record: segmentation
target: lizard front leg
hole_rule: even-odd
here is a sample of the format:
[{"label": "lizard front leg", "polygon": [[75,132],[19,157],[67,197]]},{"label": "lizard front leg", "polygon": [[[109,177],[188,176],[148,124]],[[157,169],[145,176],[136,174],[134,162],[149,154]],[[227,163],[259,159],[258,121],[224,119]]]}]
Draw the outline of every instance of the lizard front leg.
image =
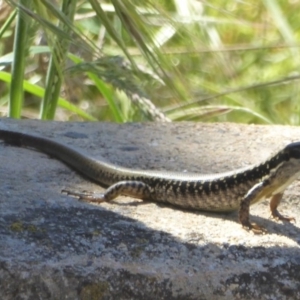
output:
[{"label": "lizard front leg", "polygon": [[270,202],[270,208],[272,217],[276,219],[276,220],[287,221],[292,221],[296,222],[295,218],[294,217],[284,216],[278,212],[277,208],[279,205],[283,195],[283,193],[280,193],[273,195]]}]

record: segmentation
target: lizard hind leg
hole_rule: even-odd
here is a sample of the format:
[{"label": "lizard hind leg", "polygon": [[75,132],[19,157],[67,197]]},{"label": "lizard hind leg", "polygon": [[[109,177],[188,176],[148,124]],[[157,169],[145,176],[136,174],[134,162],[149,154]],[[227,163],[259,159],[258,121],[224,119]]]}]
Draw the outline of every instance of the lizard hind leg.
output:
[{"label": "lizard hind leg", "polygon": [[283,215],[279,213],[277,209],[279,205],[283,195],[283,193],[279,193],[274,195],[273,195],[271,199],[270,204],[271,215],[274,219],[284,221],[288,221],[288,222],[292,221],[296,222],[296,221],[294,217],[287,216],[283,216]]},{"label": "lizard hind leg", "polygon": [[79,198],[81,200],[93,203],[97,203],[108,202],[114,199],[120,195],[124,195],[129,196],[140,199],[149,199],[150,195],[150,187],[143,182],[139,181],[121,181],[112,185],[105,190],[104,193],[97,193],[84,191],[84,192],[73,191],[64,189],[62,192],[75,197]]}]

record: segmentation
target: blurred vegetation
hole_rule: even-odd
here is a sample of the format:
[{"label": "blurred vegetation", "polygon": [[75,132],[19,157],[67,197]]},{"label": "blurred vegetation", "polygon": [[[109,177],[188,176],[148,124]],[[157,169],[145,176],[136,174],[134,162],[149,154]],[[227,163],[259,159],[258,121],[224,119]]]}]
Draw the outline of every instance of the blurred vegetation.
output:
[{"label": "blurred vegetation", "polygon": [[[256,1],[216,0],[206,1],[190,0],[156,1],[115,0],[104,2],[93,0],[54,0],[16,1],[8,0],[0,4],[0,114],[18,117],[18,109],[22,118],[37,118],[63,120],[107,120],[120,122],[154,120],[158,121],[181,120],[208,121],[226,121],[269,124],[300,124],[300,73],[300,21],[299,16],[300,0],[270,0]],[[16,36],[23,38],[21,42]]]}]

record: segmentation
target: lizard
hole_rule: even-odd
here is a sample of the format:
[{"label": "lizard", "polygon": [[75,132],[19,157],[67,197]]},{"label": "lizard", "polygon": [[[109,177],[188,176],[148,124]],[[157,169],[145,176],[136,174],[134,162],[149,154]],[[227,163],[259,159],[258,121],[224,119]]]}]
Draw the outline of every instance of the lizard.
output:
[{"label": "lizard", "polygon": [[124,195],[152,202],[158,202],[196,211],[207,211],[220,213],[225,212],[238,211],[238,218],[243,227],[258,233],[266,232],[264,228],[250,221],[249,213],[250,205],[271,197],[270,204],[271,215],[275,218],[284,221],[295,221],[294,217],[284,216],[277,211],[285,189],[300,175],[300,142],[294,142],[289,144],[260,164],[223,173],[207,174],[190,173],[132,169],[115,165],[103,159],[98,160],[75,148],[46,137],[14,131],[0,129],[0,139],[9,145],[34,149],[49,155],[61,161],[79,173],[107,188],[103,193],[81,192],[63,189],[62,192],[88,202],[95,203],[109,202],[120,195]]}]

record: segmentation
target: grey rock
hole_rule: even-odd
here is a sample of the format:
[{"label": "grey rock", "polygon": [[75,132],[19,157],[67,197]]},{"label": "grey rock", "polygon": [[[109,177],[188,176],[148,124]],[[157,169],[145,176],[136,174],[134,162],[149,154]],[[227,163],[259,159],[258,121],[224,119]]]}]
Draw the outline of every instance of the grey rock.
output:
[{"label": "grey rock", "polygon": [[[185,211],[172,207],[149,203],[127,197],[120,197],[110,203],[95,205],[80,202],[61,193],[61,188],[102,191],[102,187],[90,182],[60,162],[36,151],[7,146],[0,142],[0,298],[5,300],[12,299],[266,299],[300,299],[300,229],[298,224],[277,222],[269,218],[268,202],[263,202],[251,207],[252,220],[268,229],[268,234],[256,235],[243,229],[237,221],[237,214],[219,214]],[[209,124],[191,123],[157,124],[63,123],[56,122],[22,121],[1,119],[0,128],[22,131],[47,136],[84,150],[95,157],[103,157],[117,164],[132,168],[159,169],[205,173],[221,172],[261,162],[279,148],[300,138],[300,128],[288,126],[251,126],[236,124]],[[298,217],[300,209],[299,199],[300,188],[298,180],[287,189],[279,211]]]}]

